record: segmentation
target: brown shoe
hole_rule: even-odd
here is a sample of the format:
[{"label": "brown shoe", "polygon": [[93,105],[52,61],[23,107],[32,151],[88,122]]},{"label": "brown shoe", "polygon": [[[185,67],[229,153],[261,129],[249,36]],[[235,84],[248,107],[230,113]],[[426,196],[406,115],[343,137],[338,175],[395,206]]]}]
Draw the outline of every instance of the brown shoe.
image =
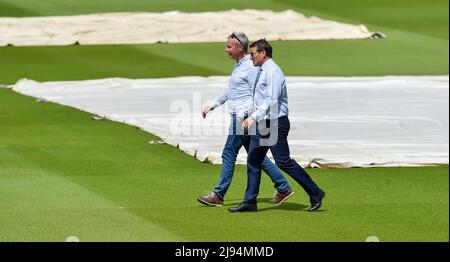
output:
[{"label": "brown shoe", "polygon": [[204,196],[198,197],[197,200],[201,203],[208,206],[223,206],[223,201],[213,192],[210,193]]},{"label": "brown shoe", "polygon": [[289,189],[289,190],[283,193],[281,193],[277,191],[274,194],[273,199],[269,202],[272,204],[280,205],[281,204],[286,200],[291,197],[295,193],[291,190],[293,189]]}]

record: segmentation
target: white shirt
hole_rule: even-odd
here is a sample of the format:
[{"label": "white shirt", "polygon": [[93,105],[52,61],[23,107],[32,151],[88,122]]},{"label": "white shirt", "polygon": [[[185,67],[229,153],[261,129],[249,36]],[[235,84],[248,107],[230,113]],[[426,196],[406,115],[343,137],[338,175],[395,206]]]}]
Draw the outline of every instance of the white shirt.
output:
[{"label": "white shirt", "polygon": [[288,100],[285,77],[279,66],[271,59],[268,59],[261,67],[262,70],[255,88],[254,101],[255,112],[251,116],[258,121],[265,119],[274,119],[288,115]]},{"label": "white shirt", "polygon": [[254,84],[258,70],[258,68],[254,66],[250,58],[250,55],[247,55],[235,64],[229,81],[228,86],[223,95],[216,98],[210,105],[213,109],[223,104],[228,100],[229,106],[229,114],[235,114],[242,119],[253,111],[253,92]]}]

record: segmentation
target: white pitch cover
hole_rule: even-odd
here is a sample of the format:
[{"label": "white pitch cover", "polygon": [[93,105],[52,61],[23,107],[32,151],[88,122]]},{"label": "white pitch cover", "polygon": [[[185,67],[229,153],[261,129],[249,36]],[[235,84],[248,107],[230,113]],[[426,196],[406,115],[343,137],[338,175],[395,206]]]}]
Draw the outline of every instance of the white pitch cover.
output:
[{"label": "white pitch cover", "polygon": [[[449,164],[449,95],[448,76],[387,76],[383,77],[287,77],[287,87],[289,100],[291,128],[288,139],[291,151],[291,156],[303,166],[327,168],[434,165]],[[163,141],[180,149],[202,161],[221,163],[221,152],[226,139],[230,119],[225,106],[215,110],[205,119],[201,118],[200,111],[202,106],[224,91],[229,77],[215,76],[213,77],[185,77],[135,80],[119,78],[81,81],[47,82],[41,83],[25,79],[21,80],[12,87],[14,91],[48,101],[77,108],[102,117],[136,126],[160,137]],[[245,150],[242,148],[237,162],[245,163],[246,157]],[[149,143],[149,146],[159,146],[158,143]]]}]

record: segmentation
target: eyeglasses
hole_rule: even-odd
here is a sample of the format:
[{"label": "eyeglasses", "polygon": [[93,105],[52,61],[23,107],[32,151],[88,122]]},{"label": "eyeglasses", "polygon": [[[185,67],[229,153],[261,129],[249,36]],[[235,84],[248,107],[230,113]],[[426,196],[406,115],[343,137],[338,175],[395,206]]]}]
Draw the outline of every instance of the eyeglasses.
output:
[{"label": "eyeglasses", "polygon": [[230,36],[230,37],[235,39],[243,46],[244,46],[242,42],[239,38],[235,33],[234,31]]}]

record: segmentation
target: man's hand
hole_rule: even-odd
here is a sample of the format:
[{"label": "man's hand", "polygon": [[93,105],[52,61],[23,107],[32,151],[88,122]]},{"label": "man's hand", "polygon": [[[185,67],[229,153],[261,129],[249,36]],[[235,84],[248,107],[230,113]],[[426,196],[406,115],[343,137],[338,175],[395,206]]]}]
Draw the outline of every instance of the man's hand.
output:
[{"label": "man's hand", "polygon": [[205,106],[202,110],[202,112],[201,113],[203,118],[206,118],[207,114],[212,110],[210,106]]},{"label": "man's hand", "polygon": [[255,119],[254,118],[250,116],[250,117],[247,118],[242,124],[243,129],[245,130],[249,130],[251,126],[255,121]]}]

